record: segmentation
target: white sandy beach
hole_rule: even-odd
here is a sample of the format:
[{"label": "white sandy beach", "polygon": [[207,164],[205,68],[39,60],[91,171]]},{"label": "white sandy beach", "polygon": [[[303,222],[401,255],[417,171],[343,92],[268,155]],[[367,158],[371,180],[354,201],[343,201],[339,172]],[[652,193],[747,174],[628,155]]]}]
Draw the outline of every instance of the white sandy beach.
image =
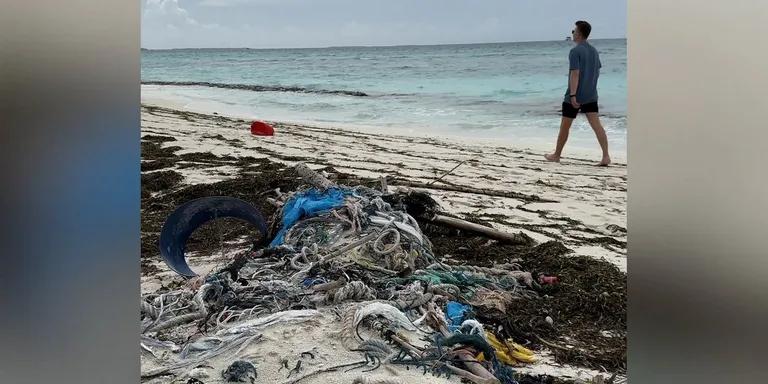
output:
[{"label": "white sandy beach", "polygon": [[[498,229],[511,232],[524,232],[539,242],[557,239],[580,255],[604,259],[626,272],[626,240],[627,167],[619,155],[610,167],[594,167],[597,158],[564,158],[560,164],[545,162],[542,151],[465,139],[380,134],[271,122],[277,133],[271,137],[252,136],[249,130],[250,121],[222,119],[211,114],[206,115],[173,113],[164,108],[183,109],[181,105],[159,105],[158,100],[142,100],[141,134],[171,136],[176,139],[171,145],[183,148],[176,153],[207,152],[222,156],[266,158],[289,165],[299,163],[294,158],[299,157],[312,168],[334,167],[337,171],[373,178],[384,176],[419,183],[433,183],[429,191],[446,211],[460,215],[471,214],[491,222]],[[314,322],[296,326],[280,325],[264,330],[264,338],[242,352],[257,361],[258,383],[286,383],[287,370],[280,368],[280,359],[291,355],[293,365],[300,353],[315,348],[316,359],[305,359],[303,373],[340,363],[360,360],[360,354],[346,350],[335,338],[334,315],[324,311]],[[183,184],[211,183],[234,177],[239,169],[223,161],[220,166],[204,168],[175,168],[184,177]],[[565,378],[589,378],[600,373],[593,370],[559,366],[545,355],[538,354],[539,362],[516,370]],[[396,374],[395,381],[403,383],[425,383],[460,382],[456,376],[449,380],[398,367],[371,373],[371,379]],[[141,293],[153,292],[169,281],[178,278],[158,257],[155,264],[160,272],[142,276]],[[321,375],[301,381],[307,383],[349,383],[361,373],[354,371],[347,373],[337,372]],[[203,272],[223,263],[230,256],[226,254],[193,259],[192,269]],[[539,197],[539,201],[456,191],[460,186]],[[204,368],[211,377],[201,380],[206,383],[222,382],[219,373],[229,362],[223,358],[208,362],[213,368]],[[158,367],[153,359],[142,354],[142,372]],[[465,162],[439,182],[433,182],[461,162]],[[161,383],[168,378],[158,378],[144,382]],[[163,107],[147,109],[146,105]]]}]

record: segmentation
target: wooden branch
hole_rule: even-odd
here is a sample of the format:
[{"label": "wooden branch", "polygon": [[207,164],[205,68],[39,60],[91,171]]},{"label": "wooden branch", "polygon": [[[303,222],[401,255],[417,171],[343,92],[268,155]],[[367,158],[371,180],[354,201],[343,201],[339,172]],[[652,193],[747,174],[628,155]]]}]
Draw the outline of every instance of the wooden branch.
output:
[{"label": "wooden branch", "polygon": [[390,338],[403,348],[409,351],[412,355],[417,357],[419,358],[423,357],[423,353],[409,343],[404,340],[398,336],[396,335],[391,335]]},{"label": "wooden branch", "polygon": [[435,223],[480,234],[492,239],[514,244],[528,244],[533,240],[528,236],[521,232],[517,233],[510,233],[504,232],[491,228],[459,219],[441,215],[435,215],[431,221]]},{"label": "wooden branch", "polygon": [[470,372],[484,379],[497,380],[491,373],[476,360],[474,358],[473,354],[466,350],[459,350],[455,352],[457,357],[461,360]]},{"label": "wooden branch", "polygon": [[487,378],[481,377],[472,373],[468,371],[463,370],[448,363],[443,363],[444,366],[450,370],[456,375],[471,381],[477,384],[498,384],[501,382],[496,378]]},{"label": "wooden branch", "polygon": [[452,172],[467,161],[468,160],[463,160],[465,161],[462,161],[453,168],[447,172],[445,173],[439,178],[428,183],[428,185],[430,185],[436,182],[440,181],[446,176]]},{"label": "wooden branch", "polygon": [[331,181],[311,169],[303,163],[300,163],[295,166],[296,173],[300,175],[305,182],[311,185],[321,189],[326,189],[335,185]]}]

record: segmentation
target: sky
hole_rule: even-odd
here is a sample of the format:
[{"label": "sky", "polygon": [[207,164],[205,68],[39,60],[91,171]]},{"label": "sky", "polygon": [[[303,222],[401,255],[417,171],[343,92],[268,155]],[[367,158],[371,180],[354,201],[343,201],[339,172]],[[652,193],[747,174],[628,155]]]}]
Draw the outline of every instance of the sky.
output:
[{"label": "sky", "polygon": [[275,0],[141,0],[142,26],[141,47],[152,49],[185,48],[292,48],[340,46],[408,45],[561,40],[570,35],[574,22],[581,19],[589,21],[594,29],[590,38],[626,38],[626,0],[592,0],[584,1],[562,0]]}]

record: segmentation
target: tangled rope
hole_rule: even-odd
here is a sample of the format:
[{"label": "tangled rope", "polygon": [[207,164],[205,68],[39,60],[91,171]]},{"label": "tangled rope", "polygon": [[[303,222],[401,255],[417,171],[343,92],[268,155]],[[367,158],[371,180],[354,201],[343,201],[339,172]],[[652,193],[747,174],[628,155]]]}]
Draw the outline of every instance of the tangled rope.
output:
[{"label": "tangled rope", "polygon": [[402,311],[420,307],[430,302],[434,299],[435,295],[432,293],[426,293],[422,294],[416,293],[412,293],[408,298],[404,299],[398,299],[393,301],[393,305]]},{"label": "tangled rope", "polygon": [[[159,311],[157,317],[154,322],[147,327],[144,332],[154,332],[182,325],[197,320],[203,319],[207,316],[208,312],[203,298],[211,291],[215,290],[214,286],[210,284],[204,284],[198,291],[198,293],[194,296],[193,307],[197,310],[194,312],[180,315],[163,322],[158,321],[162,319],[163,311],[163,307]],[[162,295],[160,298],[160,304],[164,302]],[[176,302],[180,300],[179,298]]]},{"label": "tangled rope", "polygon": [[429,292],[434,294],[452,297],[457,299],[461,294],[461,289],[457,286],[453,284],[447,284],[435,284],[431,285],[427,288]]},{"label": "tangled rope", "polygon": [[[523,283],[530,286],[533,281],[533,279],[530,273],[518,270],[514,270],[467,265],[449,265],[441,263],[437,264],[433,264],[427,267],[427,269],[443,270],[447,271],[468,272],[477,274],[481,274],[501,276],[509,276],[518,280],[522,280]],[[512,267],[516,267],[519,265],[513,264],[505,264],[507,266]]]},{"label": "tangled rope", "polygon": [[338,289],[333,293],[331,301],[336,304],[349,300],[370,300],[375,299],[376,295],[374,290],[361,281],[353,281]]},{"label": "tangled rope", "polygon": [[145,301],[142,300],[140,303],[141,314],[142,313],[149,315],[152,320],[157,319],[159,312],[159,310],[155,307]]},{"label": "tangled rope", "polygon": [[[379,255],[387,255],[391,253],[399,246],[400,240],[400,232],[396,229],[392,228],[388,228],[381,233],[374,241],[372,247],[374,252]],[[391,233],[395,237],[389,248],[385,248],[382,244],[384,238]]]}]

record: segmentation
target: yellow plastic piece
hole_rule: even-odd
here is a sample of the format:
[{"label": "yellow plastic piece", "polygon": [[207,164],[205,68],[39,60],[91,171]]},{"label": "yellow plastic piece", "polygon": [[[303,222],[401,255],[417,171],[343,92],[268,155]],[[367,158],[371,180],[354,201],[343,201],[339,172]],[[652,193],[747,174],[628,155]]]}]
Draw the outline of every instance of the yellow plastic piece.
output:
[{"label": "yellow plastic piece", "polygon": [[[522,346],[522,345],[515,343],[509,338],[502,343],[493,333],[486,331],[486,338],[490,345],[494,348],[497,358],[502,362],[509,365],[516,365],[521,362],[531,363],[536,361],[533,351]],[[484,357],[481,352],[480,356]]]},{"label": "yellow plastic piece", "polygon": [[530,363],[535,362],[535,358],[531,355],[526,354],[515,350],[511,352],[511,356],[515,359],[526,363]]},{"label": "yellow plastic piece", "polygon": [[513,366],[518,365],[518,361],[512,357],[509,356],[506,352],[500,351],[496,351],[496,355],[498,360],[508,365],[509,365]]},{"label": "yellow plastic piece", "polygon": [[530,350],[519,344],[515,343],[510,339],[506,340],[507,346],[511,346],[511,349],[513,349],[525,354],[533,356],[534,352]]}]

